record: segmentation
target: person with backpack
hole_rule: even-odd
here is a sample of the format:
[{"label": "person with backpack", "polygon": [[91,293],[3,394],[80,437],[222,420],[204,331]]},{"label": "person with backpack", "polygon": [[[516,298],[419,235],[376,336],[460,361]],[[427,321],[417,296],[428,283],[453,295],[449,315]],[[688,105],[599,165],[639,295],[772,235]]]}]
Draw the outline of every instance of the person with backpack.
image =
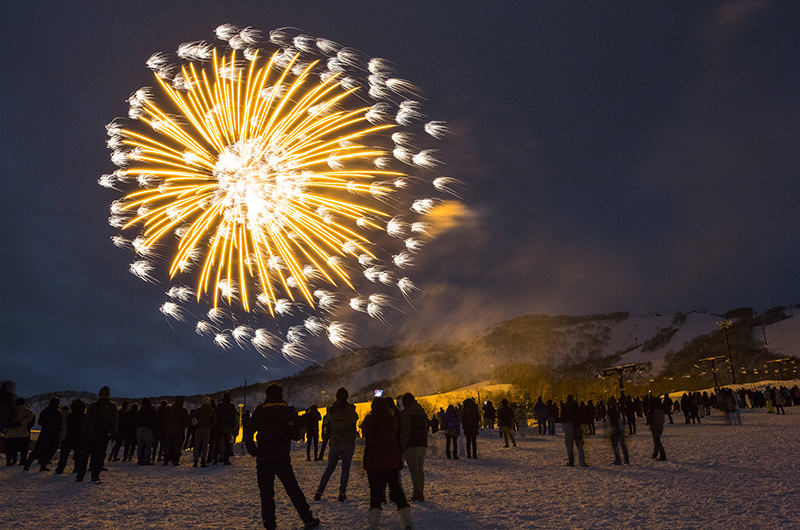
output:
[{"label": "person with backpack", "polygon": [[309,530],[319,526],[320,520],[314,517],[310,507],[297,481],[292,467],[290,453],[292,440],[300,440],[300,420],[294,408],[290,407],[283,399],[283,387],[272,383],[266,390],[265,402],[257,408],[245,426],[244,441],[249,455],[257,457],[257,477],[260,493],[263,525],[268,530],[275,530],[276,524],[274,494],[274,481],[276,477],[280,480],[304,524],[304,530]]}]

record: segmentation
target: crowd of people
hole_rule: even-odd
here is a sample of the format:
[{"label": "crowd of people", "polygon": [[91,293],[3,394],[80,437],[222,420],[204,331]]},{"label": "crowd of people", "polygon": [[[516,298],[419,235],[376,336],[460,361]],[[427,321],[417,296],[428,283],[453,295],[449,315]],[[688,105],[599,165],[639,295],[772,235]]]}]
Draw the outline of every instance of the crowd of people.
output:
[{"label": "crowd of people", "polygon": [[[412,529],[411,502],[425,502],[425,461],[430,433],[443,431],[446,459],[459,460],[459,435],[464,434],[467,459],[478,459],[477,437],[482,429],[495,430],[509,449],[517,446],[517,435],[525,439],[531,418],[539,436],[553,436],[560,423],[567,454],[567,466],[575,466],[575,452],[579,466],[588,466],[585,448],[586,438],[596,434],[595,423],[606,423],[615,466],[631,463],[625,437],[637,434],[637,420],[647,425],[653,440],[652,458],[663,462],[668,458],[661,439],[665,423],[674,423],[673,416],[683,414],[684,423],[700,423],[714,408],[724,414],[728,425],[741,425],[741,408],[765,408],[768,413],[785,414],[784,405],[800,405],[800,388],[767,387],[762,391],[722,388],[709,392],[687,392],[676,399],[648,395],[633,397],[622,392],[605,400],[578,401],[571,394],[558,403],[540,398],[531,406],[502,400],[497,408],[488,399],[480,408],[473,397],[430,413],[409,392],[397,398],[376,397],[362,423],[347,390],[341,387],[323,416],[314,404],[301,415],[283,400],[283,388],[274,384],[267,388],[265,401],[241,419],[228,391],[217,404],[206,395],[196,409],[186,410],[184,397],[177,396],[171,404],[162,399],[157,409],[148,397],[132,405],[124,400],[119,408],[110,399],[110,388],[101,387],[97,400],[89,404],[77,398],[66,408],[55,396],[37,417],[23,398],[15,397],[13,385],[6,381],[0,391],[0,421],[7,466],[20,465],[27,471],[35,463],[45,472],[60,448],[55,474],[63,474],[72,454],[77,482],[82,482],[88,470],[94,483],[99,481],[106,457],[113,461],[135,461],[139,465],[179,465],[183,452],[191,451],[194,466],[230,465],[235,437],[242,425],[244,446],[256,459],[264,528],[275,528],[274,478],[279,478],[307,530],[320,525],[295,478],[290,456],[292,442],[305,440],[306,460],[321,461],[329,444],[328,461],[312,499],[320,501],[334,472],[341,462],[338,502],[346,502],[350,470],[358,437],[364,438],[363,466],[367,475],[370,502],[367,518],[370,529],[378,529],[386,498],[396,506],[403,528]],[[408,468],[413,493],[408,499],[402,487],[401,470]],[[31,429],[37,421],[41,429],[33,449],[29,451]]]}]

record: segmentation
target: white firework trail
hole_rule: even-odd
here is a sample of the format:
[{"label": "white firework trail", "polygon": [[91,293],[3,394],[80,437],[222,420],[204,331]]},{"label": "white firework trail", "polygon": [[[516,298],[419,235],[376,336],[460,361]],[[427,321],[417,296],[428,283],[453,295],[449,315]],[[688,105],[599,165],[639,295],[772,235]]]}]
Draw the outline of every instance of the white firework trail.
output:
[{"label": "white firework trail", "polygon": [[[401,270],[413,265],[435,230],[422,219],[440,203],[437,193],[456,195],[460,181],[433,173],[442,164],[436,141],[449,131],[444,122],[425,118],[420,87],[400,77],[393,63],[289,27],[263,33],[253,28],[224,23],[214,30],[215,40],[179,43],[174,54],[154,53],[145,62],[154,75],[153,87],[138,88],[127,100],[127,118],[114,119],[106,128],[112,163],[119,168],[98,178],[98,185],[125,195],[111,204],[110,225],[121,230],[138,230],[138,235],[112,237],[113,245],[134,251],[140,257],[130,265],[130,273],[150,283],[169,277],[161,313],[182,322],[191,314],[208,314],[194,326],[198,334],[211,337],[220,348],[253,348],[264,356],[276,351],[292,362],[311,360],[303,339],[324,336],[337,348],[354,347],[352,326],[330,319],[348,308],[386,323],[389,309],[398,310],[390,293],[400,292],[411,305],[410,294],[419,290]],[[261,326],[260,319],[270,319],[277,332]],[[205,308],[197,312],[182,308],[191,303]],[[303,323],[286,329],[288,319]],[[166,272],[160,262],[169,260]]]}]

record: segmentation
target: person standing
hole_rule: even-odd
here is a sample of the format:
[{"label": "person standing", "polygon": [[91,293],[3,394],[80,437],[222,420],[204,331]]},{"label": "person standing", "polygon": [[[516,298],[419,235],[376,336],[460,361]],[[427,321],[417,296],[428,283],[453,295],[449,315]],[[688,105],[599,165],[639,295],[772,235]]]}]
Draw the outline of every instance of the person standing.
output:
[{"label": "person standing", "polygon": [[540,395],[534,407],[534,418],[537,424],[538,430],[538,435],[545,435],[547,431],[546,422],[547,424],[547,407],[543,401],[542,395],[541,397]]},{"label": "person standing", "polygon": [[184,396],[176,396],[174,404],[168,406],[164,414],[164,437],[163,441],[164,447],[164,461],[163,465],[166,466],[171,463],[175,466],[180,465],[180,458],[184,441],[185,431],[188,425],[189,415],[187,409],[183,406],[184,402]]},{"label": "person standing", "polygon": [[501,430],[504,441],[504,447],[508,449],[509,437],[514,447],[516,447],[516,443],[513,431],[514,421],[515,423],[515,417],[513,409],[509,405],[507,399],[502,399],[501,406],[497,411],[497,416],[498,424]]},{"label": "person standing", "polygon": [[484,422],[483,427],[489,429],[494,429],[494,427],[496,416],[496,411],[491,401],[486,401],[483,406]]},{"label": "person standing", "polygon": [[[360,426],[365,439],[364,460],[364,468],[367,472],[370,494],[370,504],[368,514],[369,530],[378,530],[380,524],[382,505],[387,485],[390,491],[390,498],[396,503],[404,528],[409,529],[413,527],[410,508],[400,483],[401,455],[397,440],[399,429],[399,419],[392,414],[387,398],[375,397],[372,402],[371,410]],[[454,409],[451,404],[448,410]]]},{"label": "person standing", "polygon": [[19,465],[25,465],[28,454],[28,449],[30,442],[30,431],[36,419],[36,415],[26,403],[24,398],[18,397],[15,401],[14,410],[6,429],[5,440],[6,466],[12,466],[17,464],[17,454],[20,454]]},{"label": "person standing", "polygon": [[195,427],[194,454],[194,460],[193,467],[197,467],[199,461],[200,467],[208,467],[208,454],[212,428],[216,423],[217,419],[215,410],[211,405],[211,401],[209,396],[204,396],[201,401],[201,406],[197,409],[195,418],[196,422]]},{"label": "person standing", "polygon": [[311,448],[313,442],[314,456],[314,461],[319,461],[318,450],[319,428],[319,424],[321,420],[321,416],[316,405],[312,404],[306,411],[302,419],[304,423],[306,434],[306,450],[307,460],[311,462]]},{"label": "person standing", "polygon": [[82,453],[82,466],[77,471],[76,481],[82,482],[86,471],[85,465],[87,456],[91,458],[90,469],[92,482],[98,482],[102,471],[109,442],[116,435],[118,427],[118,410],[116,404],[110,400],[110,390],[107,385],[100,389],[97,401],[89,405],[84,420],[82,432],[84,437],[83,441],[84,445]]},{"label": "person standing", "polygon": [[571,393],[567,398],[566,402],[562,408],[561,417],[562,427],[565,437],[565,444],[567,449],[568,459],[567,465],[571,467],[574,466],[574,448],[577,447],[578,451],[579,462],[581,467],[589,467],[585,460],[583,434],[581,429],[579,406]]},{"label": "person standing", "polygon": [[70,405],[66,423],[66,433],[60,449],[60,457],[55,472],[57,474],[62,474],[67,464],[70,452],[72,452],[75,463],[75,471],[78,467],[77,463],[80,458],[83,447],[83,443],[84,437],[82,431],[86,410],[86,406],[84,401],[80,399],[75,399]]},{"label": "person standing", "polygon": [[232,402],[231,393],[226,391],[223,395],[221,403],[218,404],[215,410],[217,420],[212,430],[212,434],[211,438],[215,441],[216,452],[212,452],[212,463],[220,462],[226,465],[231,465],[230,458],[233,452],[232,439],[236,425],[236,407]]},{"label": "person standing", "polygon": [[355,449],[355,441],[357,437],[356,424],[359,418],[354,405],[347,401],[350,393],[343,387],[337,390],[335,403],[327,408],[325,421],[330,433],[330,445],[328,463],[313,499],[316,501],[320,500],[324,492],[328,482],[340,459],[342,464],[338,501],[343,502],[347,499],[346,492],[349,479],[350,468]]},{"label": "person standing", "polygon": [[477,437],[480,427],[480,412],[477,404],[473,398],[468,398],[463,402],[462,409],[462,424],[464,433],[466,440],[466,448],[467,458],[473,458],[477,459]]},{"label": "person standing", "polygon": [[283,387],[272,383],[266,390],[266,398],[264,403],[256,408],[246,427],[244,435],[245,445],[249,454],[257,457],[257,476],[260,493],[263,525],[267,530],[276,529],[274,494],[274,482],[275,476],[280,480],[304,524],[304,530],[316,528],[320,523],[319,519],[315,518],[297,481],[291,463],[290,453],[292,440],[300,437],[300,421],[295,410],[287,405],[283,400]]},{"label": "person standing", "polygon": [[62,415],[60,404],[60,399],[57,397],[52,397],[47,407],[42,410],[38,422],[41,428],[40,434],[33,449],[25,462],[23,469],[27,472],[34,460],[38,459],[40,464],[40,471],[50,471],[47,466],[54,454],[58,446],[59,436],[63,426]]},{"label": "person standing", "polygon": [[137,426],[136,419],[138,415],[139,407],[138,403],[133,403],[127,415],[127,418],[124,426],[125,428],[125,441],[122,461],[132,461],[134,455],[136,450],[137,442]]},{"label": "person standing", "polygon": [[524,439],[527,435],[528,421],[528,408],[525,403],[521,403],[517,405],[515,413],[516,414],[517,430],[520,437]]},{"label": "person standing", "polygon": [[[401,444],[404,449],[404,456],[411,477],[413,492],[411,501],[424,502],[424,463],[427,451],[429,420],[424,410],[411,393],[407,393],[402,396],[403,408],[400,415],[401,429]],[[480,420],[480,413],[477,406],[473,400],[474,410],[470,413],[476,417],[469,421],[473,421],[476,430]],[[467,410],[465,406],[465,415]]]},{"label": "person standing", "polygon": [[661,439],[664,427],[664,416],[663,405],[661,401],[657,399],[651,404],[650,413],[648,420],[649,426],[652,434],[654,447],[653,451],[652,458],[661,461],[666,461],[665,449],[662,444]]},{"label": "person standing", "polygon": [[130,410],[128,401],[123,401],[118,413],[118,431],[115,437],[115,442],[110,455],[109,456],[109,461],[119,461],[119,450],[124,447],[124,445],[128,430],[128,423],[130,420]]},{"label": "person standing", "polygon": [[[460,434],[460,421],[453,405],[449,405],[442,418],[442,429],[444,430],[446,439],[446,455],[447,459],[459,459],[458,452],[458,437]],[[453,448],[451,453],[450,447],[452,442]]]},{"label": "person standing", "polygon": [[[622,465],[624,456],[624,463],[629,465],[629,454],[625,439],[625,432],[621,423],[621,415],[618,404],[615,398],[611,396],[608,401],[606,412],[608,417],[610,434],[610,440],[615,456],[614,465]],[[622,453],[620,456],[620,449]]]},{"label": "person standing", "polygon": [[157,413],[149,398],[143,398],[141,407],[137,413],[136,417],[137,435],[137,462],[139,466],[153,465],[151,458],[153,452],[154,432],[158,427],[159,422]]}]

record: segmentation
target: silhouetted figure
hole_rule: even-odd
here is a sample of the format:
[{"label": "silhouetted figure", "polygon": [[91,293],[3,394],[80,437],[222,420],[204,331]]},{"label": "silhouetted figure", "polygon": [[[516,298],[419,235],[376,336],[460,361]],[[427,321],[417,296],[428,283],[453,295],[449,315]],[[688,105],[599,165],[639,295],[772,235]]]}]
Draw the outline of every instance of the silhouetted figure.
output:
[{"label": "silhouetted figure", "polygon": [[306,450],[307,460],[311,461],[311,448],[313,443],[314,455],[314,461],[319,461],[318,450],[319,428],[319,422],[321,421],[321,417],[316,405],[311,405],[307,410],[302,419],[304,423],[306,435]]},{"label": "silhouetted figure", "polygon": [[656,400],[651,404],[650,415],[648,419],[649,426],[652,434],[654,447],[653,451],[652,458],[661,461],[666,461],[665,451],[661,441],[661,437],[663,433],[664,425],[664,416],[663,405],[660,400]]},{"label": "silhouetted figure", "polygon": [[504,447],[508,448],[510,439],[514,447],[516,447],[516,443],[513,431],[513,429],[515,418],[514,412],[509,405],[507,399],[503,399],[501,402],[501,406],[497,411],[497,419],[504,441]]},{"label": "silhouetted figure", "polygon": [[324,492],[328,482],[339,461],[342,461],[338,502],[343,502],[347,499],[346,492],[349,480],[350,468],[355,449],[355,442],[357,435],[356,425],[358,418],[355,405],[347,401],[350,393],[343,387],[337,390],[335,403],[326,410],[325,423],[328,427],[331,437],[328,464],[322,476],[314,498],[316,500],[320,500]]},{"label": "silhouetted figure", "polygon": [[[401,431],[401,444],[404,450],[404,457],[410,473],[413,489],[411,501],[424,502],[424,463],[427,451],[428,431],[429,420],[426,413],[411,393],[405,393],[402,399],[404,409],[400,413]],[[479,423],[480,413],[475,403],[474,412]]]},{"label": "silhouetted figure", "polygon": [[304,495],[297,482],[291,463],[290,452],[292,439],[300,439],[300,421],[295,410],[287,405],[283,400],[283,390],[280,385],[272,384],[266,389],[266,401],[256,409],[247,424],[244,436],[245,444],[249,454],[257,457],[257,476],[260,493],[263,525],[267,529],[276,529],[274,494],[274,482],[275,476],[280,480],[304,524],[304,529],[309,530],[318,526],[320,521],[314,517]]},{"label": "silhouetted figure", "polygon": [[629,464],[629,454],[625,439],[625,432],[622,423],[621,415],[618,404],[615,398],[611,396],[608,401],[606,409],[606,413],[608,417],[610,433],[610,440],[615,456],[614,465],[621,465],[624,459],[624,464]]},{"label": "silhouetted figure", "polygon": [[323,460],[326,449],[330,441],[330,426],[327,420],[327,412],[326,415],[322,420],[321,425],[322,425],[320,433],[322,442],[320,446],[319,456],[319,460]]},{"label": "silhouetted figure", "polygon": [[486,401],[483,406],[484,428],[494,429],[494,427],[496,416],[496,411],[491,401]]},{"label": "silhouetted figure", "polygon": [[119,461],[119,452],[122,447],[123,449],[128,430],[128,423],[130,420],[130,410],[128,401],[123,401],[118,413],[118,429],[115,438],[115,442],[110,455],[109,456],[109,461]]},{"label": "silhouetted figure", "polygon": [[127,415],[124,427],[125,441],[123,453],[123,461],[132,461],[137,445],[137,426],[136,419],[139,409],[139,404],[134,403]]},{"label": "silhouetted figure", "polygon": [[547,435],[555,435],[555,424],[559,416],[559,410],[557,405],[552,402],[552,400],[548,400],[546,404],[547,410]]},{"label": "silhouetted figure", "polygon": [[464,433],[466,440],[466,450],[467,458],[477,458],[477,438],[480,428],[480,411],[477,404],[473,398],[468,398],[463,402],[462,411],[462,424]]},{"label": "silhouetted figure", "polygon": [[157,412],[158,421],[153,430],[153,451],[152,460],[155,462],[159,461],[163,459],[164,447],[163,441],[164,433],[164,415],[168,406],[168,400],[161,400]]},{"label": "silhouetted figure", "polygon": [[[377,397],[372,400],[371,411],[361,424],[361,430],[365,440],[364,463],[370,490],[370,504],[368,514],[369,529],[374,530],[379,529],[383,498],[388,484],[391,498],[397,505],[403,526],[408,529],[412,528],[410,508],[400,483],[399,471],[402,467],[400,450],[397,443],[399,424],[398,418],[391,413],[387,399]],[[447,409],[456,415],[452,405]]]},{"label": "silhouetted figure", "polygon": [[[30,442],[30,432],[36,420],[36,415],[25,402],[25,398],[16,398],[14,408],[14,413],[6,428],[5,444],[6,462],[6,466],[12,466],[16,464],[25,465],[28,455],[28,450]],[[18,453],[20,457],[18,462],[17,458]]]},{"label": "silhouetted figure", "polygon": [[86,410],[86,405],[84,401],[80,399],[76,399],[71,404],[69,408],[70,411],[67,417],[66,424],[66,435],[64,439],[61,443],[60,452],[60,457],[56,468],[55,473],[62,474],[67,464],[69,455],[72,451],[75,462],[75,471],[77,471],[77,462],[80,458],[84,443],[83,426]]},{"label": "silhouetted figure", "polygon": [[[459,459],[458,452],[458,437],[460,434],[460,422],[453,405],[449,405],[442,419],[442,429],[444,430],[446,439],[446,457],[449,459]],[[451,452],[451,442],[453,447]]]},{"label": "silhouetted figure", "polygon": [[196,422],[195,426],[194,457],[194,462],[193,466],[197,467],[199,461],[201,467],[208,467],[208,452],[212,429],[216,422],[216,411],[212,408],[209,396],[204,396],[201,401],[201,406],[197,409],[195,418]]},{"label": "silhouetted figure", "polygon": [[588,465],[585,460],[583,435],[580,424],[580,413],[578,404],[574,399],[574,395],[567,395],[567,400],[562,409],[561,416],[562,429],[565,436],[565,443],[568,455],[568,466],[574,466],[574,446],[578,449],[579,462],[582,467],[587,467]]},{"label": "silhouetted figure", "polygon": [[15,404],[17,397],[15,393],[16,386],[14,382],[7,379],[0,384],[0,433],[4,432],[10,424],[14,421],[15,410]]},{"label": "silhouetted figure", "polygon": [[52,397],[47,407],[41,412],[38,422],[41,428],[39,436],[34,448],[28,456],[23,469],[27,472],[34,460],[39,460],[40,466],[40,471],[49,471],[48,465],[58,447],[59,435],[63,426],[59,397]]},{"label": "silhouetted figure", "polygon": [[151,459],[153,451],[154,436],[153,433],[158,427],[158,415],[149,398],[143,398],[141,407],[137,413],[136,417],[137,435],[137,462],[139,466],[153,465]]},{"label": "silhouetted figure", "polygon": [[184,406],[184,396],[176,396],[174,404],[168,406],[164,414],[164,438],[163,442],[164,446],[164,465],[171,463],[175,466],[179,466],[184,440],[185,432],[189,422],[189,414],[187,410]]},{"label": "silhouetted figure", "polygon": [[226,465],[231,465],[230,458],[232,455],[232,443],[235,427],[237,423],[237,415],[236,406],[232,403],[230,391],[223,394],[222,400],[215,409],[216,417],[216,423],[212,429],[212,438],[214,446],[212,453],[212,463],[221,462]]},{"label": "silhouetted figure", "polygon": [[542,395],[541,397],[540,395],[534,407],[534,418],[537,423],[538,433],[540,435],[545,435],[547,432],[547,405],[543,401]]},{"label": "silhouetted figure", "polygon": [[[118,412],[116,404],[110,400],[110,390],[107,385],[100,389],[97,401],[89,405],[85,417],[82,431],[83,437],[82,455],[88,454],[91,460],[90,464],[91,482],[98,482],[102,471],[109,442],[117,432],[118,426]],[[86,470],[86,457],[82,456],[82,467],[76,469],[77,473],[76,481],[83,481]]]}]

